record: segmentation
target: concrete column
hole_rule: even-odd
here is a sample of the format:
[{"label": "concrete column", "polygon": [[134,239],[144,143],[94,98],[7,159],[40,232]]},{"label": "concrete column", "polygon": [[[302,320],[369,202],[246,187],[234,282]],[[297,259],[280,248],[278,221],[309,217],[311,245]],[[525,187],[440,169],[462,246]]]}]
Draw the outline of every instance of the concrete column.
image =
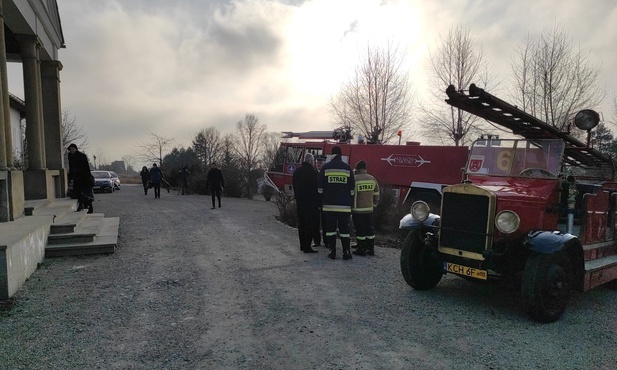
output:
[{"label": "concrete column", "polygon": [[13,165],[12,152],[12,136],[10,118],[10,112],[8,86],[8,80],[6,52],[4,25],[4,17],[2,0],[0,0],[0,82],[1,80],[0,89],[0,143],[4,150],[0,150],[0,171],[7,170]]},{"label": "concrete column", "polygon": [[41,95],[39,89],[40,84],[37,80],[39,75],[38,52],[38,39],[35,37],[21,35],[20,39],[23,70],[24,90],[26,110],[26,131],[28,162],[28,169],[44,169],[43,154],[44,147],[42,142],[42,127],[40,107],[41,107],[40,98]]},{"label": "concrete column", "polygon": [[[45,125],[43,109],[43,92],[41,72],[41,60],[37,58],[36,78],[37,88],[37,96],[39,120],[39,137],[41,157],[41,162],[44,168],[46,168],[46,148]],[[40,55],[40,43],[37,43],[37,56]]]},{"label": "concrete column", "polygon": [[63,140],[60,83],[59,73],[62,69],[62,64],[58,61],[42,61],[41,64],[43,113],[46,159],[46,167],[49,169],[63,169],[63,155],[64,149],[62,144]]}]

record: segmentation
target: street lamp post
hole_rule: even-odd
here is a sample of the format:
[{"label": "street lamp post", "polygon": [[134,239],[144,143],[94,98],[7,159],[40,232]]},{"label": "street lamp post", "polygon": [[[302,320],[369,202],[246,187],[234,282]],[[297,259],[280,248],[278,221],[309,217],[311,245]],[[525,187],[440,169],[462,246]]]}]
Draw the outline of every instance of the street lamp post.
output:
[{"label": "street lamp post", "polygon": [[96,159],[97,159],[96,155],[93,155],[94,166],[94,170],[98,169],[96,167]]}]

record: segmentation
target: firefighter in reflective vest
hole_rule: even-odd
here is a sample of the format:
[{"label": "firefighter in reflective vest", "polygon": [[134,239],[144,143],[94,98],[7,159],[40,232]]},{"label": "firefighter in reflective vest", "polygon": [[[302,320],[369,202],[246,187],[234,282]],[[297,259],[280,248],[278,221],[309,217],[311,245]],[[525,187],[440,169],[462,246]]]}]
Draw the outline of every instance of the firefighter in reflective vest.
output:
[{"label": "firefighter in reflective vest", "polygon": [[319,179],[319,186],[318,190],[322,195],[322,209],[324,220],[326,240],[325,244],[330,250],[328,257],[332,259],[336,259],[336,243],[337,227],[341,241],[343,252],[343,259],[348,260],[352,258],[350,243],[350,224],[352,197],[354,193],[355,187],[354,175],[350,166],[342,160],[342,149],[338,146],[333,146],[331,153],[334,157],[321,168]]},{"label": "firefighter in reflective vest", "polygon": [[377,180],[371,175],[367,173],[366,162],[362,160],[355,165],[355,192],[352,205],[352,216],[354,227],[356,232],[357,248],[353,253],[360,256],[370,255],[374,255],[374,241],[375,237],[373,217],[373,213],[374,207],[378,204],[380,192]]}]

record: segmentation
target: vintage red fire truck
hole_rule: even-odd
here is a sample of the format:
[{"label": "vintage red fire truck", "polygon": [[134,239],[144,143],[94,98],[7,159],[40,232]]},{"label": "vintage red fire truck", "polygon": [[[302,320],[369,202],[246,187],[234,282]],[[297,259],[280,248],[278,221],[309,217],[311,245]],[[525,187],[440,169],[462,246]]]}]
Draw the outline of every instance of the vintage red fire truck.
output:
[{"label": "vintage red fire truck", "polygon": [[414,142],[406,145],[391,145],[352,143],[351,130],[339,129],[334,131],[315,131],[298,133],[286,132],[284,138],[292,140],[281,143],[275,159],[267,174],[272,183],[280,190],[288,193],[292,192],[292,174],[301,164],[306,153],[324,157],[329,161],[332,147],[336,145],[341,146],[343,160],[353,167],[358,161],[365,160],[368,170],[381,184],[390,186],[399,192],[400,199],[410,201],[423,200],[429,204],[439,205],[442,190],[445,186],[460,182],[462,178],[462,170],[465,165],[468,152],[468,147],[424,146]]},{"label": "vintage red fire truck", "polygon": [[[400,228],[411,230],[404,242],[400,259],[401,271],[406,282],[415,289],[426,290],[436,286],[444,274],[450,273],[479,282],[508,279],[520,285],[523,307],[532,319],[542,322],[556,321],[562,316],[568,303],[571,289],[582,291],[617,280],[617,184],[615,180],[616,163],[608,156],[594,149],[567,133],[562,132],[471,84],[468,93],[456,91],[452,85],[446,90],[448,103],[508,129],[523,139],[507,140],[478,140],[473,143],[465,169],[466,181],[444,188],[439,215],[431,213],[430,205],[420,201],[411,205],[411,213],[401,220]],[[588,134],[599,121],[599,115],[594,110],[584,110],[575,115],[574,124]]]}]

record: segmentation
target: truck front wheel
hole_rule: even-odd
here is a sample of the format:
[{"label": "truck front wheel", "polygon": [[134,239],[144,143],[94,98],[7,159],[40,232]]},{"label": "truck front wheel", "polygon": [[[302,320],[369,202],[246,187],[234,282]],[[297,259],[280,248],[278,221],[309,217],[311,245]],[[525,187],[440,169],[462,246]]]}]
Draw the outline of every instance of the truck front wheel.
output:
[{"label": "truck front wheel", "polygon": [[549,254],[534,253],[527,260],[524,270],[521,288],[524,307],[531,318],[537,321],[546,323],[558,320],[562,315],[570,299],[570,280],[568,272],[568,260],[566,255],[561,253]]},{"label": "truck front wheel", "polygon": [[443,268],[442,263],[439,257],[420,237],[421,233],[419,230],[412,230],[406,237],[402,247],[400,260],[401,270],[403,276],[408,285],[417,290],[427,290],[436,286],[443,275]]}]

